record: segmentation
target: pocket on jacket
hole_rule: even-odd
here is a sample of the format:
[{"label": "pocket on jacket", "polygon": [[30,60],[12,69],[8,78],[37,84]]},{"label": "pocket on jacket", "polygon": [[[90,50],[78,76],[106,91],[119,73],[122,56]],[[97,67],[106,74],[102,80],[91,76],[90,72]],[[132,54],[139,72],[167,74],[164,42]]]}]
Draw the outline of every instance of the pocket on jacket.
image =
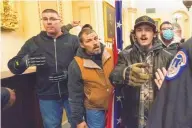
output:
[{"label": "pocket on jacket", "polygon": [[107,89],[95,89],[95,88],[91,90],[90,95],[87,96],[89,97],[87,97],[90,103],[96,107],[102,108],[106,108],[108,105],[109,100],[109,96],[111,91],[107,91]]}]

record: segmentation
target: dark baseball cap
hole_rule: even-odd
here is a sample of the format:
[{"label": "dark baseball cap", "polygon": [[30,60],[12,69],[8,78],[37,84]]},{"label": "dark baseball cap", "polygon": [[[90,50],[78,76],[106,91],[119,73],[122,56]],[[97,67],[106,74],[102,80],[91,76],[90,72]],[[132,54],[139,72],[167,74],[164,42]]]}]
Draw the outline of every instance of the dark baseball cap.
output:
[{"label": "dark baseball cap", "polygon": [[151,18],[147,16],[142,16],[138,18],[135,20],[135,22],[134,29],[139,26],[143,24],[145,24],[150,25],[156,32],[156,28],[155,21]]}]

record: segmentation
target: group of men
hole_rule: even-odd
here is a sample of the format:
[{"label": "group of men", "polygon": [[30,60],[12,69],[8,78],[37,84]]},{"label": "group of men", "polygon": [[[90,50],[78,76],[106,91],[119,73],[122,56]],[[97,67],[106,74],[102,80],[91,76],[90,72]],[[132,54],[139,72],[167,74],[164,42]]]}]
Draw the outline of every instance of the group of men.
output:
[{"label": "group of men", "polygon": [[[134,38],[132,46],[124,49],[118,56],[118,63],[114,66],[112,50],[106,48],[99,40],[97,33],[93,30],[91,26],[87,25],[83,28],[77,37],[69,33],[66,27],[61,27],[61,20],[57,12],[52,9],[45,9],[42,13],[42,20],[45,30],[39,34],[27,40],[17,55],[8,62],[8,66],[11,72],[15,74],[22,74],[29,66],[36,66],[37,83],[36,87],[39,100],[40,110],[45,128],[61,128],[61,122],[64,107],[67,114],[68,120],[72,128],[104,128],[106,123],[106,115],[108,107],[108,103],[113,91],[113,87],[122,89],[123,99],[123,103],[122,124],[128,128],[147,128],[145,127],[155,128],[155,122],[161,123],[163,121],[155,115],[158,111],[162,111],[162,117],[165,111],[164,102],[168,102],[162,95],[166,93],[170,95],[167,89],[166,85],[161,88],[164,78],[169,85],[173,79],[168,79],[174,75],[170,74],[175,71],[174,67],[180,66],[179,71],[182,70],[190,75],[190,71],[185,68],[186,63],[190,62],[189,56],[191,56],[190,48],[184,46],[184,51],[180,54],[177,53],[176,58],[171,62],[173,55],[180,49],[180,45],[175,46],[173,42],[174,38],[170,22],[164,22],[161,26],[161,39],[158,39],[158,33],[157,28],[153,19],[147,16],[142,16],[136,19],[132,37]],[[167,48],[174,46],[175,50],[172,55]],[[187,116],[181,123],[190,123]],[[192,106],[187,104],[185,107],[187,109]],[[159,128],[164,128],[163,125],[159,124]],[[182,58],[186,52],[185,60]],[[190,120],[192,115],[189,112]],[[192,68],[189,64],[187,68]],[[166,78],[165,77],[167,73],[168,68],[168,74]],[[161,106],[159,102],[163,102]],[[180,87],[179,83],[176,84]],[[157,99],[154,105],[156,97]],[[168,109],[173,109],[169,107]]]}]

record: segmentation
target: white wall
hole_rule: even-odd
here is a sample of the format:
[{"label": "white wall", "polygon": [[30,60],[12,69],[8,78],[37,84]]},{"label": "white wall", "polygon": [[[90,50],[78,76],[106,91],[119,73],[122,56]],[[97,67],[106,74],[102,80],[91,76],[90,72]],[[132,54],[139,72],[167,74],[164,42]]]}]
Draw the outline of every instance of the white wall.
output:
[{"label": "white wall", "polygon": [[9,32],[9,34],[2,32],[4,33],[1,33],[1,59],[0,57],[1,63],[1,71],[7,71],[8,69],[7,64],[10,59],[15,55],[17,54],[17,53],[24,43],[23,41],[25,40],[15,32]]},{"label": "white wall", "polygon": [[[175,19],[173,17],[173,13],[177,11],[183,11],[187,13],[189,17],[189,21],[185,21],[191,23],[192,23],[192,11],[188,11],[187,10],[187,9],[183,4],[182,0],[134,0],[134,7],[138,9],[137,13],[137,17],[141,16],[142,15],[146,15],[146,7],[147,8],[154,8],[156,9],[156,13],[152,14],[147,14],[149,16],[153,18],[160,18],[161,20],[161,22],[166,21],[175,22]],[[185,35],[188,39],[191,35],[192,37],[192,25],[191,25],[186,28],[186,27],[181,28],[186,32],[184,33],[191,33],[189,34],[185,34],[184,37]],[[183,26],[185,25],[180,25]],[[192,10],[192,8],[190,9]]]}]

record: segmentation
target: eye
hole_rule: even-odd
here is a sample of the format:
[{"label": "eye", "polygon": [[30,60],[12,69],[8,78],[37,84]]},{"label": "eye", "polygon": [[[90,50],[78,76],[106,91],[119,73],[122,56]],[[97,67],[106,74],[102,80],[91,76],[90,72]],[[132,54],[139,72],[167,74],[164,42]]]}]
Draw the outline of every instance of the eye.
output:
[{"label": "eye", "polygon": [[142,30],[139,28],[135,30],[138,32],[140,32]]},{"label": "eye", "polygon": [[146,31],[152,31],[152,29],[150,28],[146,28]]},{"label": "eye", "polygon": [[97,41],[98,39],[98,37],[95,37],[94,40]]},{"label": "eye", "polygon": [[43,18],[40,20],[46,21],[49,19],[47,18],[43,17],[45,18]]},{"label": "eye", "polygon": [[87,42],[87,43],[92,41],[93,40],[89,39],[85,41]]},{"label": "eye", "polygon": [[53,21],[60,20],[58,19],[57,19],[53,17],[52,17],[48,20]]}]

